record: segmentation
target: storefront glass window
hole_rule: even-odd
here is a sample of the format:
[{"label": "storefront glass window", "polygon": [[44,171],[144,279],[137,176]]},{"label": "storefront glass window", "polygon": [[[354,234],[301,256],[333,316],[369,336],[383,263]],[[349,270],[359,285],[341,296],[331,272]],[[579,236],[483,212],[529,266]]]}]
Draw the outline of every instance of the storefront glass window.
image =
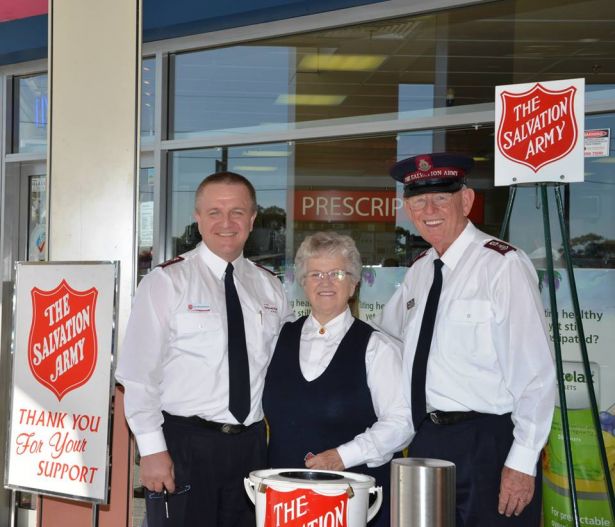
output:
[{"label": "storefront glass window", "polygon": [[29,176],[29,195],[28,238],[27,261],[45,261],[47,236],[46,217],[47,176],[43,175]]},{"label": "storefront glass window", "polygon": [[175,54],[171,58],[170,136],[177,139],[224,132],[247,133],[301,128],[299,123],[326,121],[333,125],[336,119],[395,119],[405,117],[407,112],[421,112],[425,115],[450,115],[464,107],[493,102],[495,85],[584,77],[589,91],[608,90],[615,82],[611,31],[615,5],[611,0],[548,0],[539,2],[518,0],[486,3],[439,12],[270,39],[231,47]]},{"label": "storefront glass window", "polygon": [[206,132],[253,127],[267,127],[269,123],[287,123],[293,120],[291,104],[275,102],[279,94],[286,93],[292,81],[294,53],[293,48],[255,45],[218,49],[173,55],[171,63],[174,78],[171,113],[173,138],[182,138]]},{"label": "storefront glass window", "polygon": [[582,184],[570,184],[570,234],[572,255],[575,266],[594,268],[615,268],[615,150],[612,134],[615,130],[615,114],[610,114],[586,117],[586,133],[599,132],[604,135],[600,146],[602,150],[597,156],[585,159],[585,180]]},{"label": "storefront glass window", "polygon": [[396,160],[416,154],[449,149],[475,155],[476,167],[472,173],[471,184],[477,193],[476,205],[471,217],[482,229],[497,235],[502,219],[507,197],[506,189],[493,189],[493,126],[441,130],[433,130],[376,137],[207,149],[172,153],[169,226],[171,257],[194,247],[201,240],[193,217],[194,191],[204,176],[224,168],[243,174],[253,183],[257,191],[259,210],[254,230],[246,246],[245,255],[280,274],[291,264],[298,246],[307,235],[320,230],[333,230],[350,235],[356,240],[365,265],[403,266],[427,246],[407,219],[402,208],[402,189],[388,176],[388,169]]},{"label": "storefront glass window", "polygon": [[154,178],[155,172],[153,168],[142,168],[139,173],[138,223],[138,268],[137,279],[138,281],[151,270],[153,258],[154,222]]},{"label": "storefront glass window", "polygon": [[272,270],[283,280],[288,298],[297,315],[307,314],[309,307],[300,285],[294,279],[294,257],[298,247],[305,237],[318,231],[334,231],[351,236],[355,240],[364,264],[360,291],[352,307],[354,313],[366,320],[376,317],[401,281],[408,264],[428,246],[408,220],[403,209],[402,187],[388,175],[388,170],[398,159],[441,149],[467,153],[474,156],[475,164],[469,183],[475,190],[477,199],[469,217],[479,228],[497,237],[507,201],[507,188],[493,188],[493,125],[434,130],[368,137],[185,151],[173,153],[170,172],[169,257],[193,248],[201,239],[192,216],[195,189],[205,175],[225,168],[245,175],[256,187],[259,210],[254,230],[247,242],[244,255]]},{"label": "storefront glass window", "polygon": [[258,212],[253,231],[245,247],[244,254],[264,266],[275,272],[279,272],[284,269],[285,259],[288,201],[289,197],[288,188],[292,186],[294,149],[292,144],[282,143],[276,144],[207,149],[179,152],[175,152],[171,155],[170,202],[170,223],[169,227],[172,256],[191,250],[201,239],[193,217],[194,205],[194,192],[204,177],[217,171],[227,170],[239,173],[247,177],[254,186],[257,194]]},{"label": "storefront glass window", "polygon": [[[23,77],[17,77],[14,81],[15,116],[13,134],[13,152],[20,153],[45,153],[47,144],[48,102],[48,74],[41,74]],[[147,144],[153,139],[155,132],[155,97],[156,93],[155,78],[155,59],[147,58],[142,60],[141,128],[141,141]]]},{"label": "storefront glass window", "polygon": [[12,151],[18,153],[45,153],[47,146],[48,100],[47,74],[41,74],[24,77],[16,77],[13,84],[14,104],[13,147]]},{"label": "storefront glass window", "polygon": [[[583,182],[561,187],[564,223],[570,240],[572,261],[575,267],[590,268],[615,268],[615,184],[613,180],[615,154],[613,150],[611,131],[615,126],[615,114],[605,114],[586,117],[585,124],[586,137],[594,132],[604,133],[601,145],[594,148],[594,154],[591,158],[586,155],[584,166],[585,172]],[[511,241],[526,251],[537,268],[542,269],[547,268],[543,226],[543,215],[539,190],[532,186],[518,189],[509,230]],[[549,215],[551,227],[553,261],[556,267],[565,267],[564,254],[557,207],[552,188],[548,188]]]},{"label": "storefront glass window", "polygon": [[148,144],[153,140],[155,133],[155,107],[156,85],[155,81],[156,75],[156,63],[154,58],[144,58],[142,61],[141,83],[142,81],[141,96],[141,138],[142,144]]}]

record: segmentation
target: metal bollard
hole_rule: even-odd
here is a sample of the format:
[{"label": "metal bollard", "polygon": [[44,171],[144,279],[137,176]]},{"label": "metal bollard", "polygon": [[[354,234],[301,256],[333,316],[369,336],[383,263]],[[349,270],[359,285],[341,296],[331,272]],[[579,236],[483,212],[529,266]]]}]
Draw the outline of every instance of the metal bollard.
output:
[{"label": "metal bollard", "polygon": [[455,527],[456,485],[456,479],[455,464],[444,460],[424,458],[398,458],[391,461],[391,527]]}]

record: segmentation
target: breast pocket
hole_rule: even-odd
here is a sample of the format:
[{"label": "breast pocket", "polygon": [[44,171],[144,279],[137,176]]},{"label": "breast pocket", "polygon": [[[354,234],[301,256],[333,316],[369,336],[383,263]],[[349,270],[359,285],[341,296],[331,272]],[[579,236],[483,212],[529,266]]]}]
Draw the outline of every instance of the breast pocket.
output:
[{"label": "breast pocket", "polygon": [[447,313],[447,318],[444,322],[444,339],[447,352],[462,353],[466,356],[471,356],[479,358],[487,356],[491,350],[491,321],[492,315],[490,302],[485,300],[457,300],[452,303]]},{"label": "breast pocket", "polygon": [[200,357],[205,358],[210,362],[216,362],[220,360],[224,353],[224,334],[221,317],[218,313],[208,312],[201,312],[197,313],[183,313],[176,315],[176,326],[175,347],[181,352]]},{"label": "breast pocket", "polygon": [[262,311],[262,316],[261,329],[263,350],[265,350],[272,353],[278,337],[280,329],[280,318],[277,312]]}]

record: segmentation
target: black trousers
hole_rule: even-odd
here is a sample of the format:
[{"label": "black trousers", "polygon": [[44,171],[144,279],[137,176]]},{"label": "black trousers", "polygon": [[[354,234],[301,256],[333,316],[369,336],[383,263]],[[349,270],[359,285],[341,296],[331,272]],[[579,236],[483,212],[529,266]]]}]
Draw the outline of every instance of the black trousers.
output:
[{"label": "black trousers", "polygon": [[447,460],[456,464],[456,527],[536,527],[540,526],[541,508],[541,472],[540,461],[538,464],[534,496],[531,502],[518,517],[513,515],[509,518],[498,513],[498,505],[501,473],[513,439],[513,424],[509,414],[499,416],[486,414],[456,424],[448,425],[436,425],[428,418],[423,422],[409,447],[409,456],[414,457],[426,457]]},{"label": "black trousers", "polygon": [[251,471],[265,468],[266,452],[265,423],[261,422],[238,434],[226,434],[220,431],[208,429],[193,423],[167,416],[163,425],[163,429],[168,449],[174,464],[176,491],[166,497],[167,517],[164,494],[146,491],[147,527],[255,527],[254,507],[245,493],[243,480]]}]

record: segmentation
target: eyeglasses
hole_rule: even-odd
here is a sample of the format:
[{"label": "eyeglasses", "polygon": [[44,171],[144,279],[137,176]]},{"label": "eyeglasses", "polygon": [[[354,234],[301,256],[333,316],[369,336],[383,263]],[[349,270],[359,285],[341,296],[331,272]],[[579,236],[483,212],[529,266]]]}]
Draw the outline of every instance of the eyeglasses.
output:
[{"label": "eyeglasses", "polygon": [[[408,207],[415,212],[423,209],[427,206],[428,201],[431,200],[432,205],[437,208],[444,207],[449,204],[453,197],[453,193],[434,193],[430,194],[426,194],[407,198]],[[430,199],[427,197],[430,196]]]},{"label": "eyeglasses", "polygon": [[352,274],[346,271],[342,270],[332,270],[327,272],[317,271],[308,272],[306,277],[310,280],[314,282],[321,282],[327,280],[341,282],[348,276],[352,276]]}]

